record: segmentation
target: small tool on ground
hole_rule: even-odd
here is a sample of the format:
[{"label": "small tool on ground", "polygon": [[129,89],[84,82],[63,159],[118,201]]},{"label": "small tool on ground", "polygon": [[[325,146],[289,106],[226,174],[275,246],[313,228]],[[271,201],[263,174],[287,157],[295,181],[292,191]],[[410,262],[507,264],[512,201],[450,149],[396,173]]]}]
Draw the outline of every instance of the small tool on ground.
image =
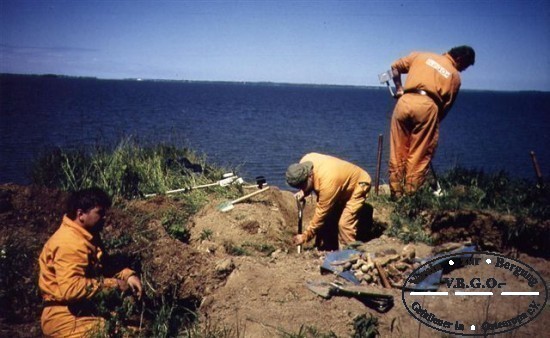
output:
[{"label": "small tool on ground", "polygon": [[353,285],[348,285],[338,282],[310,281],[306,281],[306,285],[309,290],[325,299],[329,299],[333,296],[343,296],[356,298],[364,304],[380,312],[386,312],[392,308],[394,304],[394,300],[392,295],[384,293],[374,292],[372,288],[367,286]]},{"label": "small tool on ground", "polygon": [[245,200],[261,193],[264,192],[270,188],[266,187],[262,189],[246,195],[239,198],[231,201],[227,201],[222,203],[218,206],[218,210],[222,212],[226,212],[231,210],[234,208],[234,204],[241,202]]},{"label": "small tool on ground", "polygon": [[[231,184],[241,182],[242,184],[242,179],[232,174],[230,176],[222,179],[218,181],[213,183],[195,186],[191,187],[188,187],[177,189],[165,191],[164,194],[171,194],[190,191],[196,189],[206,188],[208,187],[219,186],[223,187],[231,185]],[[153,197],[157,195],[156,193],[151,193],[153,194],[145,194],[144,197]]]},{"label": "small tool on ground", "polygon": [[[303,226],[303,210],[305,206],[306,201],[307,200],[303,199],[301,201],[298,199],[296,199],[298,211],[298,234],[302,234],[303,230],[302,228]],[[301,253],[302,249],[302,245],[298,245],[297,250],[298,253]]]}]

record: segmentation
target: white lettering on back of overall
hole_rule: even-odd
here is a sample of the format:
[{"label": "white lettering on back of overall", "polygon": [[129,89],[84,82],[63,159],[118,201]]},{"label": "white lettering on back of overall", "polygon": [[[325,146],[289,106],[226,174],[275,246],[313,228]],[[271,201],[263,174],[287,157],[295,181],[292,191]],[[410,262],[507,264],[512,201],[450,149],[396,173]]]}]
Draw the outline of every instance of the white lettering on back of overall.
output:
[{"label": "white lettering on back of overall", "polygon": [[432,68],[439,72],[443,77],[448,78],[450,77],[451,73],[438,63],[432,59],[430,58],[426,60],[426,65],[427,65]]}]

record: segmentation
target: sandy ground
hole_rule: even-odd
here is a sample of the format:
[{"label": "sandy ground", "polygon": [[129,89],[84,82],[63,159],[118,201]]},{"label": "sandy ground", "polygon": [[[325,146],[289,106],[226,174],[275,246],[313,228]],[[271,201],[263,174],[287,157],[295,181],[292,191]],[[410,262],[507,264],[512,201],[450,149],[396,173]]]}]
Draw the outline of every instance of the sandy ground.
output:
[{"label": "sandy ground", "polygon": [[[188,244],[171,238],[157,219],[149,219],[145,229],[134,229],[127,213],[132,210],[145,214],[164,208],[178,207],[178,202],[166,197],[133,201],[125,211],[113,210],[111,215],[112,227],[106,229],[113,236],[130,235],[132,239],[124,250],[140,258],[147,286],[158,292],[177,284],[177,296],[195,305],[203,325],[231,328],[233,337],[267,337],[296,336],[307,327],[317,329],[318,335],[332,333],[339,337],[350,337],[354,332],[354,318],[364,314],[378,317],[380,337],[438,337],[449,336],[419,323],[406,309],[402,301],[402,291],[396,288],[386,289],[379,284],[369,285],[370,290],[394,295],[394,306],[387,312],[381,313],[354,298],[339,296],[323,299],[306,288],[306,281],[334,281],[342,279],[332,274],[321,274],[320,267],[327,253],[317,251],[308,244],[300,254],[290,242],[297,226],[297,207],[291,193],[273,187],[268,191],[236,205],[233,210],[223,213],[218,210],[219,200],[213,200],[189,221],[191,236]],[[6,245],[15,239],[28,242],[26,246],[38,252],[46,238],[56,229],[61,215],[50,210],[58,209],[64,194],[41,188],[3,186],[0,190],[0,245]],[[512,317],[524,308],[524,304],[499,297],[480,298],[466,301],[458,296],[442,301],[425,295],[419,302],[438,316],[470,323]],[[8,311],[16,305],[4,304],[0,319],[0,336],[40,337],[39,320],[39,309],[31,309],[19,315],[20,323],[14,323]],[[502,336],[507,337],[548,337],[547,324],[550,320],[550,313],[546,305],[539,316],[526,325]],[[363,245],[359,249],[366,252],[375,253],[390,249],[400,252],[406,244],[396,239],[383,236]],[[546,259],[518,253],[517,258],[535,269],[546,281],[550,281],[550,267]],[[511,288],[525,288],[525,282],[502,270],[494,277]],[[415,244],[416,257],[429,257],[434,248],[424,244]],[[35,259],[30,259],[26,280],[28,290],[35,281]],[[374,210],[375,221],[381,224],[388,222],[387,210]],[[304,227],[311,218],[315,202],[309,198],[304,215]],[[457,269],[445,277],[464,277],[464,269]],[[480,269],[468,269],[468,276],[485,273]]]}]

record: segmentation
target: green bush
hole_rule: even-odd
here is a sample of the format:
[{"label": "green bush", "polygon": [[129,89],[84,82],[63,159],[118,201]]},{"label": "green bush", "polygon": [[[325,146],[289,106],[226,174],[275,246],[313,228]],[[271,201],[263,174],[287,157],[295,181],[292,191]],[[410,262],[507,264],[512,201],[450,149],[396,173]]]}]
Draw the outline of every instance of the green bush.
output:
[{"label": "green bush", "polygon": [[219,180],[223,173],[222,168],[215,168],[206,164],[205,158],[199,156],[188,148],[162,144],[150,146],[144,146],[130,137],[122,140],[115,147],[97,146],[85,148],[67,149],[57,148],[42,155],[34,164],[31,172],[33,183],[53,188],[57,188],[68,191],[97,186],[104,189],[113,196],[120,196],[126,198],[134,198],[150,193],[157,193],[177,188],[189,187]]},{"label": "green bush", "polygon": [[481,171],[457,167],[446,173],[439,179],[443,192],[441,196],[435,196],[432,189],[426,184],[414,194],[404,196],[396,202],[390,202],[379,197],[375,198],[378,203],[388,203],[393,204],[393,212],[390,218],[391,224],[385,231],[388,235],[399,238],[406,242],[422,242],[433,244],[428,231],[431,221],[430,216],[435,213],[449,211],[462,211],[466,210],[495,212],[509,214],[515,216],[520,226],[508,229],[508,239],[520,236],[526,229],[524,219],[529,218],[535,221],[547,221],[550,216],[550,196],[548,187],[539,187],[527,180],[513,179],[503,172],[491,174],[486,174]]}]

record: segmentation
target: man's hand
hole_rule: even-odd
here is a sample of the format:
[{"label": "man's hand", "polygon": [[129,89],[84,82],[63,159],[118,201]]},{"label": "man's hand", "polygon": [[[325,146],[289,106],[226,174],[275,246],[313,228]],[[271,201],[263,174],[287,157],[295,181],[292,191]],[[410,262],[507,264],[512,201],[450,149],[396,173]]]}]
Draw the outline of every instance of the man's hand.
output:
[{"label": "man's hand", "polygon": [[129,290],[134,294],[136,295],[138,299],[140,299],[142,295],[142,285],[140,279],[135,275],[133,275],[129,277],[127,281],[125,281],[121,279],[117,279],[118,288],[124,293]]},{"label": "man's hand", "polygon": [[298,201],[302,201],[305,197],[304,191],[302,190],[298,191],[298,192],[294,194],[294,196]]},{"label": "man's hand", "polygon": [[128,278],[127,283],[129,287],[132,291],[134,295],[136,295],[138,299],[141,299],[142,293],[143,288],[140,279],[135,275],[133,275]]},{"label": "man's hand", "polygon": [[296,245],[300,245],[305,243],[305,236],[302,234],[298,234],[293,237],[293,243]]},{"label": "man's hand", "polygon": [[403,87],[396,87],[396,92],[394,97],[397,99],[398,98],[399,98],[404,95],[404,91]]}]

